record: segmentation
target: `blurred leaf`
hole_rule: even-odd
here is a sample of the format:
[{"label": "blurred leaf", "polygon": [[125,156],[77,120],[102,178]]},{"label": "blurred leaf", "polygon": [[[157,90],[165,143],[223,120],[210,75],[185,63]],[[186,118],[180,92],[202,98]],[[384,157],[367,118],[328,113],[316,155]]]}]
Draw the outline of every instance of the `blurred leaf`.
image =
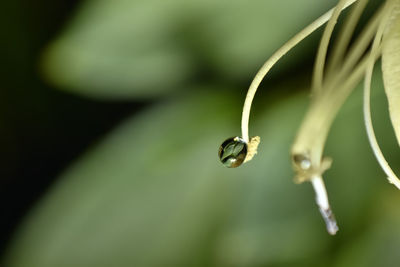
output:
[{"label": "blurred leaf", "polygon": [[396,134],[399,145],[400,143],[400,4],[398,4],[397,13],[395,15],[393,20],[391,20],[389,35],[384,41],[382,52],[382,69],[385,87],[386,94],[388,99],[390,115],[392,122],[392,124]]},{"label": "blurred leaf", "polygon": [[[265,111],[256,115],[257,120],[251,125],[253,133],[262,136],[259,153],[252,161],[237,169],[227,169],[218,161],[217,152],[220,142],[237,133],[241,104],[228,93],[215,93],[221,88],[210,88],[194,95],[183,95],[180,99],[154,107],[120,126],[97,147],[85,155],[64,174],[22,226],[8,250],[5,267],[94,266],[251,266],[289,264],[309,266],[314,262],[324,262],[326,255],[337,240],[326,233],[324,224],[314,203],[311,187],[307,184],[299,186],[292,183],[292,172],[288,154],[291,143],[306,106],[307,99],[304,94],[292,97],[272,96],[254,102],[262,101]],[[359,91],[345,106],[334,126],[335,130],[329,140],[332,144],[326,154],[334,158],[334,165],[326,177],[332,204],[338,218],[342,233],[350,239],[357,234],[361,222],[357,219],[375,198],[371,198],[379,185],[386,185],[384,179],[377,178],[380,173],[363,134],[363,124],[360,107],[361,95]],[[297,81],[288,86],[280,86],[281,90],[300,86]]]},{"label": "blurred leaf", "polygon": [[398,226],[400,223],[400,214],[397,212],[400,199],[400,195],[396,189],[388,187],[383,190],[377,190],[375,193],[375,198],[380,200],[372,203],[368,212],[365,217],[366,221],[366,226],[363,230],[363,234],[345,243],[334,262],[333,266],[338,267],[352,266],[352,267],[397,266],[400,259],[400,255],[397,250],[400,246],[400,231]]},{"label": "blurred leaf", "polygon": [[[266,194],[273,188],[282,192],[284,184],[291,184],[290,180],[276,179],[264,180],[264,173],[273,165],[277,173],[284,173],[283,177],[290,177],[291,169],[285,160],[287,148],[293,132],[291,128],[283,134],[274,133],[283,142],[265,142],[271,147],[263,155],[272,155],[280,159],[277,163],[261,164],[259,169],[250,168],[250,164],[237,170],[228,170],[218,161],[217,150],[220,142],[233,132],[232,108],[241,106],[230,97],[213,92],[183,98],[177,102],[157,107],[139,117],[129,121],[115,131],[105,142],[82,159],[62,177],[60,182],[43,201],[24,227],[9,255],[7,266],[104,266],[184,266],[218,260],[224,262],[241,255],[225,254],[236,247],[225,243],[226,237],[218,234],[220,227],[230,223],[225,220],[243,204],[237,203],[238,198],[251,196],[242,188],[245,183],[268,182]],[[282,226],[274,216],[264,224],[261,233],[267,238],[282,238],[278,233],[284,233],[287,227],[303,233],[308,238],[315,237],[302,216],[295,214]],[[282,242],[266,261],[275,261],[280,258],[302,257],[303,252],[310,253],[316,246],[307,247],[297,252],[292,256],[278,254],[279,248],[291,249]],[[258,249],[257,239],[239,243],[240,248]],[[283,127],[294,128],[289,123],[294,119],[285,115]],[[296,235],[286,235],[285,241],[295,245]],[[245,228],[245,236],[237,238],[248,240],[247,232],[253,228],[253,222],[249,229]],[[300,108],[304,101],[291,104]]]},{"label": "blurred leaf", "polygon": [[[269,56],[298,31],[331,7],[336,1],[295,0],[275,1],[230,1],[134,0],[118,0],[112,1],[90,0],[84,4],[61,36],[45,50],[44,69],[47,78],[61,88],[87,96],[105,98],[152,97],[185,87],[186,83],[200,73],[211,70],[236,81],[240,79],[249,79]],[[305,53],[296,53],[299,57]],[[302,46],[303,52],[306,47]]]}]

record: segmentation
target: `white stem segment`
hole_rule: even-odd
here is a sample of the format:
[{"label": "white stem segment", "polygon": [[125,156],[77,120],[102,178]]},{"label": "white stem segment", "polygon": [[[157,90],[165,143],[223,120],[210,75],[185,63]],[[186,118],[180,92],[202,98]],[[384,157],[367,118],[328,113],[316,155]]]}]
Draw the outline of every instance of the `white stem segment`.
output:
[{"label": "white stem segment", "polygon": [[[247,93],[243,109],[241,126],[242,130],[242,138],[247,142],[249,142],[248,128],[251,105],[258,87],[261,82],[270,69],[275,65],[277,61],[295,46],[305,38],[321,26],[325,24],[331,17],[335,9],[333,8],[313,22],[297,34],[273,54],[264,64],[258,72],[254,78],[251,84]],[[348,0],[342,9],[344,9],[352,4],[358,0]]]},{"label": "white stem segment", "polygon": [[316,202],[319,207],[320,212],[326,224],[326,227],[329,234],[334,235],[335,235],[338,230],[338,228],[336,220],[334,215],[330,207],[326,190],[324,182],[321,176],[316,176],[311,179],[311,180],[316,196]]}]

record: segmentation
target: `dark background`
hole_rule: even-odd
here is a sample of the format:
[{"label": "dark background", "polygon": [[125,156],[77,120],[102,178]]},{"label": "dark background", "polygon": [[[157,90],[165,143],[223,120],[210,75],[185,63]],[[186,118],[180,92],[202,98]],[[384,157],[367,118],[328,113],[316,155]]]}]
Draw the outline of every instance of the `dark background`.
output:
[{"label": "dark background", "polygon": [[[2,71],[0,97],[0,157],[2,164],[0,170],[1,224],[1,247],[3,248],[19,221],[52,182],[74,159],[122,120],[150,102],[145,100],[109,101],[91,100],[58,90],[43,81],[39,66],[40,59],[43,50],[49,42],[57,36],[80,5],[81,1],[73,0],[65,1],[2,1],[3,14],[0,18]],[[285,75],[309,77],[313,61],[310,59],[302,62],[301,68],[292,68],[277,77],[273,75],[274,81]],[[214,75],[204,68],[201,77]],[[367,13],[372,13],[378,3],[374,3]],[[244,81],[242,86],[247,86],[248,81]],[[312,43],[306,40],[308,46]]]},{"label": "dark background", "polygon": [[1,40],[2,67],[0,98],[0,157],[1,161],[0,176],[1,251],[4,247],[23,216],[35,203],[57,176],[61,172],[79,155],[89,146],[94,145],[97,140],[124,118],[146,105],[146,101],[98,101],[69,94],[55,89],[43,81],[38,66],[42,50],[62,29],[70,17],[79,6],[81,1],[67,0],[69,1],[2,1],[2,14],[0,21],[2,35]]},{"label": "dark background", "polygon": [[[360,89],[339,115],[327,143],[327,155],[334,157],[333,169],[327,172],[326,183],[341,229],[338,236],[332,238],[326,234],[323,223],[315,206],[313,193],[309,184],[299,186],[292,183],[288,151],[297,127],[306,109],[308,87],[321,30],[303,42],[273,69],[256,97],[254,110],[254,132],[259,131],[262,138],[261,151],[252,164],[231,172],[221,167],[216,155],[219,142],[237,131],[242,101],[253,74],[268,56],[264,50],[273,51],[280,46],[265,47],[263,41],[250,43],[258,53],[257,60],[244,62],[243,76],[227,73],[226,58],[216,56],[225,46],[217,46],[224,38],[198,22],[195,13],[193,25],[178,25],[173,41],[188,51],[195,70],[178,89],[160,97],[116,97],[100,93],[101,97],[81,96],[78,88],[74,94],[47,82],[41,66],[43,52],[52,41],[65,33],[68,21],[79,11],[83,1],[9,1],[2,2],[0,55],[2,59],[0,85],[0,215],[0,253],[10,244],[20,225],[22,230],[10,257],[17,265],[33,259],[32,266],[40,266],[47,255],[46,247],[55,242],[62,252],[54,255],[54,262],[73,265],[76,255],[78,266],[98,266],[97,258],[110,262],[119,261],[122,266],[130,266],[137,261],[157,263],[172,260],[195,263],[201,266],[244,266],[320,266],[328,262],[333,266],[354,266],[345,263],[357,263],[361,266],[380,266],[398,266],[388,264],[392,259],[397,260],[398,232],[394,230],[399,220],[397,213],[398,193],[385,179],[368,145],[363,127]],[[119,161],[124,162],[125,156],[136,156],[135,151],[126,152],[110,140],[114,140],[113,129],[131,130],[122,123],[129,117],[140,119],[127,122],[140,136],[142,125],[151,137],[161,126],[168,136],[166,144],[160,139],[149,144],[149,151],[158,151],[169,165],[159,161],[158,155],[150,155],[144,165],[123,169],[115,176],[97,178],[98,173],[89,167],[97,164],[100,170],[119,172]],[[385,100],[381,89],[373,115],[377,123],[377,134],[392,164],[397,164],[398,152],[388,117]],[[207,168],[180,169],[179,163],[193,156],[207,163],[211,174],[200,176]],[[72,184],[78,204],[61,193],[82,173],[70,171],[76,165],[83,170],[82,187]],[[62,231],[58,219],[67,221],[65,226],[77,219],[83,225],[61,238],[56,234]],[[180,117],[162,124],[164,103],[170,103],[171,108],[165,110],[166,118],[177,109],[187,123],[179,125]],[[105,195],[83,216],[79,207],[92,196],[101,193]],[[181,211],[167,210],[174,215],[162,217],[165,211],[164,202],[174,207],[187,197],[187,204]],[[277,25],[262,25],[257,30],[261,41],[265,32],[278,34]],[[286,33],[277,37],[280,45],[304,25],[293,25]],[[357,31],[374,12],[381,1],[373,1],[368,8]],[[189,104],[201,93],[207,96],[203,101],[211,104],[205,108]],[[102,192],[105,180],[118,189],[108,195]],[[224,110],[215,109],[214,98],[223,100],[221,93],[231,100],[220,105]],[[135,136],[122,135],[121,142],[135,145]],[[51,209],[52,205],[68,208],[64,217]],[[123,224],[136,216],[147,221],[143,224]],[[209,109],[223,113],[200,117],[201,111]],[[156,121],[151,128],[140,120],[147,116]],[[204,124],[215,128],[201,128],[191,117],[203,119]],[[186,195],[195,183],[200,184],[198,194]],[[310,23],[321,10],[309,10],[313,14],[303,20]],[[219,15],[211,12],[208,18],[199,16],[199,20],[217,20]],[[108,221],[119,224],[126,233],[113,232],[115,226]],[[60,188],[55,179],[64,175],[65,185]],[[319,4],[318,8],[326,11],[335,1],[330,4]],[[107,148],[122,154],[107,157]],[[49,207],[44,215],[33,207]],[[39,221],[47,217],[55,219],[55,223]],[[168,146],[176,149],[170,160]],[[169,233],[177,227],[182,236]],[[286,12],[288,0],[278,10]],[[178,259],[168,257],[168,247]],[[201,238],[195,235],[198,229],[203,230]],[[199,149],[200,151],[185,151],[186,147]],[[212,140],[203,140],[203,135],[212,136]],[[188,234],[188,253],[184,254]],[[178,126],[176,130],[168,128],[169,124]],[[219,190],[213,199],[213,187]],[[80,158],[88,151],[94,154]],[[142,254],[142,241],[147,246]],[[100,160],[90,161],[99,154]],[[39,226],[29,227],[38,220]],[[25,216],[33,209],[32,217]],[[166,34],[165,42],[172,38]],[[224,34],[228,29],[219,29]],[[234,10],[224,9],[235,14]]]}]

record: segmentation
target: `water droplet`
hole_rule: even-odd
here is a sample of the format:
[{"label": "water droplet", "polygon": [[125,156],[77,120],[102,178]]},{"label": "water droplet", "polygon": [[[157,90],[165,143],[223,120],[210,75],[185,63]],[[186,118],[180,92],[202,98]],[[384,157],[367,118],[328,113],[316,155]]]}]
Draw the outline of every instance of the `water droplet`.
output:
[{"label": "water droplet", "polygon": [[247,152],[247,144],[242,138],[238,137],[233,137],[224,141],[220,147],[218,153],[220,160],[223,164],[225,166],[229,168],[234,168],[239,166],[243,163],[245,158],[246,158]]},{"label": "water droplet", "polygon": [[311,163],[310,159],[306,156],[302,154],[297,154],[293,156],[293,160],[296,165],[301,169],[303,170],[307,170],[311,168]]}]

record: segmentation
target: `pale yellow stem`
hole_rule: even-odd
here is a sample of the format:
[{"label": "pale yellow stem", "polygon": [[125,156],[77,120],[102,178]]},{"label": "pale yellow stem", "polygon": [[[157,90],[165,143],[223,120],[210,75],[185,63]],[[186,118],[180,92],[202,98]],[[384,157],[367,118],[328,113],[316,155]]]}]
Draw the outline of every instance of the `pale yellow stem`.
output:
[{"label": "pale yellow stem", "polygon": [[320,42],[315,62],[314,68],[314,72],[312,82],[312,94],[315,95],[319,94],[322,89],[323,77],[325,63],[329,42],[331,37],[338,18],[343,8],[346,3],[346,0],[340,0],[326,26]]},{"label": "pale yellow stem", "polygon": [[[264,64],[260,69],[254,78],[248,90],[244,104],[242,115],[241,130],[242,128],[242,138],[247,142],[249,142],[248,128],[251,105],[259,85],[265,76],[269,71],[276,63],[279,59],[305,38],[329,20],[333,13],[334,9],[331,9],[326,13],[313,22],[297,34],[273,54]],[[343,8],[346,8],[358,0],[347,0],[347,1]]]},{"label": "pale yellow stem", "polygon": [[[354,44],[350,49],[344,63],[340,68],[339,72],[332,76],[327,79],[326,84],[336,84],[341,82],[346,76],[350,72],[351,72],[354,67],[363,55],[370,44],[371,41],[375,35],[379,24],[384,14],[387,10],[386,5],[378,11],[366,26],[364,31],[360,35],[357,40]],[[331,90],[335,90],[335,88],[331,88]]]},{"label": "pale yellow stem", "polygon": [[338,36],[333,47],[332,54],[331,58],[327,64],[327,70],[326,72],[328,76],[339,67],[340,62],[343,60],[346,50],[347,49],[356,26],[368,2],[368,0],[359,0],[354,6],[347,17],[346,20],[341,28],[342,29],[338,35]]},{"label": "pale yellow stem", "polygon": [[[379,27],[372,46],[371,51],[371,55],[372,55],[365,73],[364,86],[364,109],[363,107],[364,115],[365,125],[369,141],[377,160],[381,166],[383,170],[388,177],[389,182],[395,185],[400,190],[400,181],[389,165],[384,156],[380,148],[375,135],[374,131],[371,117],[370,102],[370,95],[372,74],[374,65],[373,54],[380,44],[382,39],[383,33],[389,18],[389,16],[385,16],[381,23]],[[388,5],[392,3],[392,1],[388,1]],[[388,15],[389,11],[385,13]]]}]

